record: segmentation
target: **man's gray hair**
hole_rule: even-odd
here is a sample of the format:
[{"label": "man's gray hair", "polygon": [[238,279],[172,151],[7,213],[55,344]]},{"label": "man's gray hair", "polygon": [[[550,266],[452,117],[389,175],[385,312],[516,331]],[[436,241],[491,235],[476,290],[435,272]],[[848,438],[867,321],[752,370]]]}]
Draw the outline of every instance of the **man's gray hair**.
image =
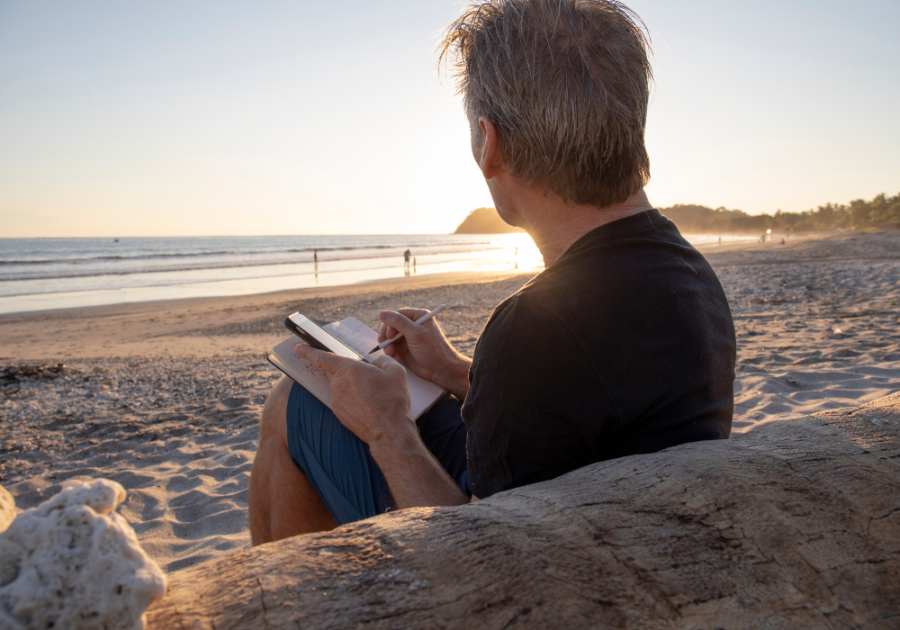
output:
[{"label": "man's gray hair", "polygon": [[502,156],[512,175],[525,181],[527,186],[543,185],[566,201],[602,208],[617,203],[640,191],[649,179],[649,158],[643,143],[652,71],[649,59],[650,43],[646,27],[634,11],[614,0],[486,0],[470,5],[447,30],[439,46],[440,62],[447,62],[463,96],[474,139],[478,139],[478,116],[486,116],[499,130],[502,140]]}]

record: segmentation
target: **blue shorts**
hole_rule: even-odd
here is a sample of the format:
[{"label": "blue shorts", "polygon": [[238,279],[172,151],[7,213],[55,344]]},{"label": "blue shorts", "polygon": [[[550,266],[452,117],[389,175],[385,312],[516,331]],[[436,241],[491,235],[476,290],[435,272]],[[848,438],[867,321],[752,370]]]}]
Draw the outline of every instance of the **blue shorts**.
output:
[{"label": "blue shorts", "polygon": [[[370,453],[368,446],[341,424],[333,412],[305,389],[294,382],[290,394],[286,414],[288,445],[292,460],[304,473],[335,519],[341,525],[378,515],[396,508],[384,476]],[[420,435],[425,445],[464,492],[469,495],[467,484],[466,431],[461,416],[461,403],[449,395],[441,399],[418,420]]]}]

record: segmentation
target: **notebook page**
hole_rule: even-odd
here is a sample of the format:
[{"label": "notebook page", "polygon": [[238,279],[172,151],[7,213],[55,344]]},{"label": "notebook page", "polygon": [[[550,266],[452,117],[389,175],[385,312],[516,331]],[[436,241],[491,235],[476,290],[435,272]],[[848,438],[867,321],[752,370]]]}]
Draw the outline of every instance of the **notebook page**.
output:
[{"label": "notebook page", "polygon": [[315,396],[330,408],[331,404],[331,392],[329,384],[324,372],[297,354],[294,349],[297,344],[304,342],[294,335],[277,344],[273,349],[274,355],[282,365],[277,367],[282,369],[287,368],[287,373],[301,384]]},{"label": "notebook page", "polygon": [[[370,355],[367,354],[378,342],[378,334],[360,321],[354,318],[349,318],[330,324],[323,327],[356,351],[371,360],[383,354],[382,349]],[[408,386],[410,397],[410,413],[414,419],[426,411],[443,395],[445,390],[436,385],[417,376],[404,366],[408,376]]]}]

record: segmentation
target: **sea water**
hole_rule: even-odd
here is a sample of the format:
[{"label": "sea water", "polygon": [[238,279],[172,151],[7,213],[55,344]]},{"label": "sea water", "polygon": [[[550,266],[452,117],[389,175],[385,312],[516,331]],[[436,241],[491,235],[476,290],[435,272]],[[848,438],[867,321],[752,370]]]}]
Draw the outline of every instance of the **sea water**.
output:
[{"label": "sea water", "polygon": [[[542,265],[540,254],[526,234],[499,235],[413,235],[251,236],[208,237],[0,239],[0,314],[165,299],[236,295],[296,288],[338,285],[398,277],[460,271],[532,270]],[[408,249],[411,253],[410,266],[405,267],[403,253]]]},{"label": "sea water", "polygon": [[[399,277],[459,271],[538,271],[544,267],[541,255],[528,235],[519,233],[500,235],[388,235],[101,238],[0,239],[0,314],[169,299],[239,295],[288,289],[339,285]],[[687,235],[694,244],[715,242],[717,236]],[[408,248],[412,254],[409,268],[405,267],[403,254]]]}]

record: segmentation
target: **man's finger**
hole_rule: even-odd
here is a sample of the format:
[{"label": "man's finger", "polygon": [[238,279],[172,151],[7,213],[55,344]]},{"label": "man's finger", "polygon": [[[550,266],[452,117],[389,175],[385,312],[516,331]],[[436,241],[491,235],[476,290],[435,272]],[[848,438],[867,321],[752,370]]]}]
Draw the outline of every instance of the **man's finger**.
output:
[{"label": "man's finger", "polygon": [[419,309],[406,307],[396,310],[401,314],[405,316],[409,319],[413,321],[417,320],[428,313],[430,311],[423,309]]},{"label": "man's finger", "polygon": [[353,359],[347,359],[328,352],[313,348],[306,344],[297,344],[294,351],[300,356],[314,364],[317,367],[328,373],[334,373],[344,367],[346,362],[354,363]]},{"label": "man's finger", "polygon": [[380,315],[381,321],[388,325],[389,328],[393,328],[397,331],[408,337],[412,337],[418,335],[422,329],[414,321],[403,315],[394,311],[382,311]]}]

